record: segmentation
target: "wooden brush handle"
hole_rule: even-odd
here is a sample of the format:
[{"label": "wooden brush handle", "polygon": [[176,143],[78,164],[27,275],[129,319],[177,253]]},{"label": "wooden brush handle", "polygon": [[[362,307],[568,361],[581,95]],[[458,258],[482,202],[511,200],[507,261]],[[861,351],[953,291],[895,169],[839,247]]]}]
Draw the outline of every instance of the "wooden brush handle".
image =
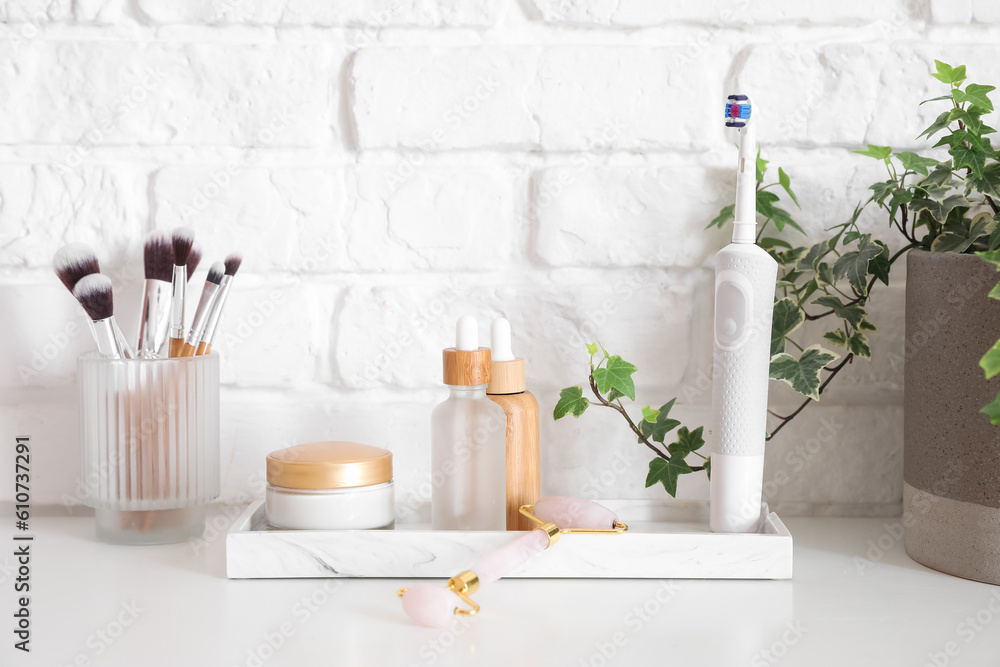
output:
[{"label": "wooden brush handle", "polygon": [[183,338],[169,338],[169,351],[168,353],[170,358],[174,358],[182,356],[182,352],[184,347],[185,342]]},{"label": "wooden brush handle", "polygon": [[196,356],[197,350],[196,346],[189,344],[185,342],[179,356],[182,357],[189,357]]},{"label": "wooden brush handle", "polygon": [[198,344],[196,351],[196,356],[200,356],[209,353],[211,349],[211,345],[203,341]]}]

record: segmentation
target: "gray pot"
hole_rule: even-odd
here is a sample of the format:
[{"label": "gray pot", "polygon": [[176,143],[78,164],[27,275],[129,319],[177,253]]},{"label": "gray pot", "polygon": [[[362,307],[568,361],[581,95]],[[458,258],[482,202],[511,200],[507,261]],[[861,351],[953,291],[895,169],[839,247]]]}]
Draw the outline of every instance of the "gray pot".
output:
[{"label": "gray pot", "polygon": [[928,567],[966,578],[1000,585],[1000,426],[991,425],[987,416],[978,411],[997,396],[1000,381],[986,381],[978,360],[1000,338],[1000,302],[986,296],[1000,277],[994,267],[974,255],[912,250],[907,256],[904,406],[904,504],[905,548],[910,557]]}]

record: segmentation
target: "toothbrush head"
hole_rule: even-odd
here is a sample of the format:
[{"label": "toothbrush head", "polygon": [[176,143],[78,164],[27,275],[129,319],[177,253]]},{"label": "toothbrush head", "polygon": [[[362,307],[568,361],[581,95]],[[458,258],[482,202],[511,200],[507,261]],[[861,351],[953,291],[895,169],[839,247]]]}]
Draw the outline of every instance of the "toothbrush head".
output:
[{"label": "toothbrush head", "polygon": [[742,128],[748,125],[752,122],[752,106],[750,98],[747,95],[736,94],[728,96],[725,105],[725,122],[727,127]]}]

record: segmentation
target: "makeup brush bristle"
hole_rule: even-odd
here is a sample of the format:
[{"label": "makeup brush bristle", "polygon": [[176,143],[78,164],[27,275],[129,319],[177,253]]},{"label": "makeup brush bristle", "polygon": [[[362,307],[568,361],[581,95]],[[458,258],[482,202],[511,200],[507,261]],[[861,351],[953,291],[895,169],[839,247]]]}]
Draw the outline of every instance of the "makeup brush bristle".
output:
[{"label": "makeup brush bristle", "polygon": [[73,293],[91,319],[95,321],[107,319],[113,315],[113,299],[112,284],[110,278],[100,273],[93,273],[80,279],[74,288]]},{"label": "makeup brush bristle", "polygon": [[214,262],[209,269],[206,280],[209,282],[216,284],[220,284],[223,276],[225,272],[225,268],[223,262]]},{"label": "makeup brush bristle", "polygon": [[188,255],[187,262],[187,276],[189,281],[196,270],[202,258],[202,253],[201,248],[197,245],[193,245]]},{"label": "makeup brush bristle", "polygon": [[164,232],[157,230],[152,232],[147,236],[144,246],[144,260],[145,278],[167,282],[171,282],[174,262],[173,257],[173,249],[170,237]]},{"label": "makeup brush bristle", "polygon": [[85,276],[100,272],[99,264],[94,251],[87,245],[80,243],[72,243],[62,247],[54,256],[53,263],[56,275],[71,293],[79,280]]},{"label": "makeup brush bristle", "polygon": [[171,234],[173,257],[174,264],[178,266],[187,265],[190,253],[192,249],[194,240],[194,232],[190,228],[184,227],[174,228]]},{"label": "makeup brush bristle", "polygon": [[232,276],[236,274],[240,267],[243,259],[241,253],[237,252],[233,252],[225,258],[224,262],[226,275]]}]

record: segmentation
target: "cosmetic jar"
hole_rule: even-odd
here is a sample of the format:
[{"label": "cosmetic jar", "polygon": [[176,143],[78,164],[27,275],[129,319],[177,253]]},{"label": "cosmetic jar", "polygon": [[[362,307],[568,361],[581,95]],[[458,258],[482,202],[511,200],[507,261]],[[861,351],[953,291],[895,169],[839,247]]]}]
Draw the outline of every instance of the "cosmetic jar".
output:
[{"label": "cosmetic jar", "polygon": [[389,526],[394,520],[394,483],[392,477],[392,454],[389,450],[358,443],[329,441],[303,444],[272,452],[266,459],[266,515],[268,524],[275,528],[315,530],[371,529]]}]

